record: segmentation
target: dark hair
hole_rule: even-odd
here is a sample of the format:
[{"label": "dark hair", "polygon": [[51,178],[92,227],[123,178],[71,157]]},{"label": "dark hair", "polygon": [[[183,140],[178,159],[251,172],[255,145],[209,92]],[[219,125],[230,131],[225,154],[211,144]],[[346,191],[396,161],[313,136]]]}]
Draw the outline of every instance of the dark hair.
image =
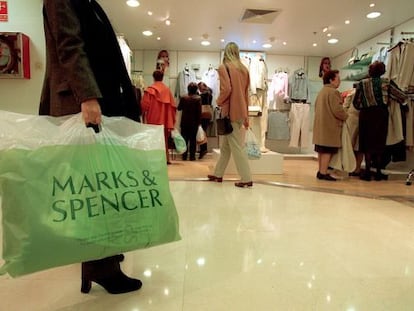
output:
[{"label": "dark hair", "polygon": [[190,82],[187,87],[188,93],[190,95],[194,95],[196,94],[198,89],[198,85],[196,83],[192,82]]},{"label": "dark hair", "polygon": [[162,50],[160,51],[159,52],[157,58],[158,59],[162,58],[161,57],[161,53],[162,54],[166,53],[169,58],[169,54],[167,50]]},{"label": "dark hair", "polygon": [[376,61],[369,66],[369,68],[368,72],[370,77],[378,77],[382,76],[385,72],[386,71],[384,62]]},{"label": "dark hair", "polygon": [[323,77],[324,72],[323,71],[323,63],[326,61],[324,60],[329,60],[330,63],[330,58],[328,57],[323,57],[321,60],[319,70],[319,77]]},{"label": "dark hair", "polygon": [[339,74],[339,70],[330,70],[323,74],[323,85],[330,84],[332,80],[334,80],[337,74]]},{"label": "dark hair", "polygon": [[154,81],[162,81],[164,76],[164,73],[160,70],[156,70],[154,71],[152,76],[153,76]]}]

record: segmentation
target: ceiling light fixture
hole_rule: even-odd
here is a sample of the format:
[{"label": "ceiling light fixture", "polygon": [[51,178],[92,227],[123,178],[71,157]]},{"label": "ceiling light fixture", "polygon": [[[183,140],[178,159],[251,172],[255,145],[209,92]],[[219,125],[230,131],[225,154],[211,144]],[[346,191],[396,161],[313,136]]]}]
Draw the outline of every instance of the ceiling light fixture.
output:
[{"label": "ceiling light fixture", "polygon": [[345,20],[345,24],[348,24],[346,25],[350,24],[350,20]]},{"label": "ceiling light fixture", "polygon": [[328,32],[327,37],[331,37],[332,35],[333,34],[329,33]]},{"label": "ceiling light fixture", "polygon": [[316,47],[317,45],[317,43],[313,43],[313,47]]},{"label": "ceiling light fixture", "polygon": [[126,4],[131,7],[137,7],[141,4],[136,0],[129,0],[125,2],[127,3]]},{"label": "ceiling light fixture", "polygon": [[328,43],[333,44],[335,44],[339,42],[339,40],[335,38],[332,38],[328,40]]},{"label": "ceiling light fixture", "polygon": [[161,37],[157,37],[157,40],[160,41],[161,39]]},{"label": "ceiling light fixture", "polygon": [[153,13],[152,11],[148,11],[147,13],[150,17],[151,15],[152,17]]},{"label": "ceiling light fixture", "polygon": [[205,46],[209,46],[211,44],[210,41],[206,40],[202,40],[204,41],[201,41],[201,45]]},{"label": "ceiling light fixture", "polygon": [[380,16],[382,14],[379,12],[372,12],[366,15],[366,17],[370,19],[374,19]]},{"label": "ceiling light fixture", "polygon": [[193,40],[191,36],[190,38],[189,36],[188,41],[192,41]]},{"label": "ceiling light fixture", "polygon": [[375,3],[372,3],[368,6],[372,8],[373,7],[375,7]]},{"label": "ceiling light fixture", "polygon": [[142,32],[144,36],[152,36],[153,32],[152,34],[152,31],[148,30],[146,30]]},{"label": "ceiling light fixture", "polygon": [[324,27],[326,28],[322,28],[324,29],[322,30],[324,33],[328,31],[328,27]]},{"label": "ceiling light fixture", "polygon": [[285,40],[282,44],[286,46],[287,44],[287,42]]},{"label": "ceiling light fixture", "polygon": [[171,25],[171,22],[168,18],[165,22],[166,25],[169,26]]},{"label": "ceiling light fixture", "polygon": [[264,48],[271,48],[272,46],[272,44],[268,43],[266,43],[261,46]]}]

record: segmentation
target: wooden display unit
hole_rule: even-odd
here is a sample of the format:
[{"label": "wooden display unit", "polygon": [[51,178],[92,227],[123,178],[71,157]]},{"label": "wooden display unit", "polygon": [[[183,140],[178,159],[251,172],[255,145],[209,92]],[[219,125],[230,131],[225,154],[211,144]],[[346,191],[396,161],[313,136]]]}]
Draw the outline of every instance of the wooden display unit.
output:
[{"label": "wooden display unit", "polygon": [[29,48],[30,42],[29,37],[22,33],[18,32],[0,32],[0,78],[12,79],[16,78],[25,79],[30,79],[30,55]]}]

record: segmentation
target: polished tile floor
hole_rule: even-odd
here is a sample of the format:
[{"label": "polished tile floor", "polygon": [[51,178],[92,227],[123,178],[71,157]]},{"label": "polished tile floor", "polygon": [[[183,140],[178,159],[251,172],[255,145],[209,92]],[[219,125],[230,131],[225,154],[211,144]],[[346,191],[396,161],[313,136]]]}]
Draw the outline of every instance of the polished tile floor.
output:
[{"label": "polished tile floor", "polygon": [[0,277],[0,311],[76,311],[80,310],[143,311],[147,310],[166,311],[274,311],[330,310],[347,311],[382,311],[414,310],[414,186],[406,186],[401,176],[393,176],[389,181],[365,182],[350,177],[338,182],[318,181],[315,177],[317,163],[312,160],[284,160],[284,175],[255,176],[253,189],[241,189],[233,186],[237,176],[226,176],[223,184],[208,182],[204,178],[214,163],[209,158],[194,162],[174,161],[169,167],[170,185],[180,218],[181,241],[148,249],[128,253],[122,265],[125,272],[142,280],[144,284],[140,291],[121,295],[109,295],[99,285],[94,285],[89,295],[80,294],[80,265],[76,264],[53,269],[14,279],[7,276]]}]

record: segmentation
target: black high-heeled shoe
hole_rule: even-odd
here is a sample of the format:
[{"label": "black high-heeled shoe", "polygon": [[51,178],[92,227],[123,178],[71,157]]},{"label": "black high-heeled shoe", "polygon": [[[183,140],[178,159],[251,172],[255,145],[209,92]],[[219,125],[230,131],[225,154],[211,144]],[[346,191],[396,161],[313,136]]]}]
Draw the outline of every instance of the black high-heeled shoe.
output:
[{"label": "black high-heeled shoe", "polygon": [[125,293],[137,290],[142,287],[142,282],[137,279],[130,278],[121,271],[119,262],[123,260],[123,254],[109,257],[103,259],[85,262],[82,263],[82,276],[81,293],[89,293],[93,282],[94,282],[102,286],[108,293],[117,294]]},{"label": "black high-heeled shoe", "polygon": [[220,183],[224,180],[223,179],[222,177],[218,177],[213,175],[207,175],[208,180],[211,181],[215,181]]}]

